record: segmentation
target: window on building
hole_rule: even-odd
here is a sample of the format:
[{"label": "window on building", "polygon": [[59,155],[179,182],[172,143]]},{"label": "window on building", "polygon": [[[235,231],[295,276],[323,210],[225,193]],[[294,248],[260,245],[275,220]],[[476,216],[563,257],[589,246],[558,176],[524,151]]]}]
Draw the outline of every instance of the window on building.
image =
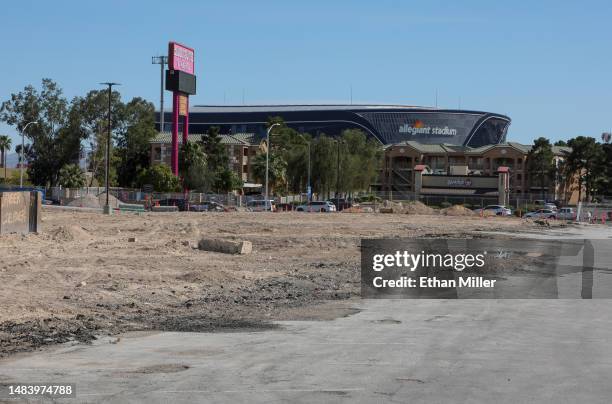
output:
[{"label": "window on building", "polygon": [[497,144],[505,141],[508,124],[508,121],[496,118],[492,118],[484,122],[474,134],[469,141],[468,146],[475,148],[490,144]]}]

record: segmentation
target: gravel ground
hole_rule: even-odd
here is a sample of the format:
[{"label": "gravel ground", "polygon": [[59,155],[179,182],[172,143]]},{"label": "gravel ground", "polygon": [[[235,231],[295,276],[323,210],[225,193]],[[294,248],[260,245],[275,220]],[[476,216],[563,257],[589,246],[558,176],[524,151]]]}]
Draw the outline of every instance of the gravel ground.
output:
[{"label": "gravel ground", "polygon": [[[0,236],[0,308],[0,357],[53,344],[71,341],[89,342],[98,336],[136,330],[202,331],[255,329],[273,327],[271,320],[294,319],[324,319],[350,313],[350,300],[359,297],[359,244],[361,238],[406,237],[429,235],[458,237],[479,230],[528,230],[540,226],[516,218],[443,216],[439,215],[319,213],[176,213],[118,214],[113,216],[44,208],[42,234]],[[247,255],[230,255],[197,250],[199,236],[252,241],[254,253]]]}]

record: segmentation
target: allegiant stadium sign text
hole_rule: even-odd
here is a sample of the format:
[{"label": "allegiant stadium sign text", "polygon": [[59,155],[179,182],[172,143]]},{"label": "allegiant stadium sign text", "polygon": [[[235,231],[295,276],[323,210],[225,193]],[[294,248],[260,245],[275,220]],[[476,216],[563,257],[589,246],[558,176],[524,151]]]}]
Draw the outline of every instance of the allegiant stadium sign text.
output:
[{"label": "allegiant stadium sign text", "polygon": [[453,136],[457,135],[457,130],[446,126],[442,128],[440,127],[415,127],[404,124],[399,127],[399,132],[413,135],[418,134],[430,135],[445,136]]}]

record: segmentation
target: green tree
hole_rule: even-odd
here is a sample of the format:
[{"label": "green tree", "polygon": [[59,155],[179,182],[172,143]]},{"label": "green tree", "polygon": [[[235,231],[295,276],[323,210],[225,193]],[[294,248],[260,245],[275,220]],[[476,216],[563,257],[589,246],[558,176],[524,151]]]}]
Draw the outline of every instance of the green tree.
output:
[{"label": "green tree", "polygon": [[[278,154],[270,151],[269,158],[269,167],[268,172],[269,190],[272,195],[275,191],[284,187],[286,183],[287,162]],[[256,155],[253,162],[253,173],[255,178],[265,186],[266,170],[266,153],[261,153]]]},{"label": "green tree", "polygon": [[549,140],[543,137],[534,140],[534,144],[529,152],[527,156],[527,166],[529,177],[531,183],[538,182],[542,193],[543,199],[546,191],[545,186],[554,176],[554,154]]},{"label": "green tree", "polygon": [[612,195],[612,143],[603,143],[601,146],[602,153],[601,164],[602,165],[601,170],[602,175],[600,180],[598,183],[598,192],[603,195],[610,196]]},{"label": "green tree", "polygon": [[228,167],[229,163],[229,157],[225,146],[222,142],[222,138],[219,134],[219,127],[213,126],[208,129],[206,134],[202,135],[201,142],[204,154],[206,155],[208,167],[211,172],[215,172],[218,170]]},{"label": "green tree", "polygon": [[144,170],[138,175],[138,182],[139,186],[147,185],[151,185],[156,192],[176,192],[180,191],[180,184],[178,179],[172,172],[169,166],[161,164],[159,165],[155,165]]},{"label": "green tree", "polygon": [[227,148],[222,142],[218,127],[213,126],[208,129],[207,133],[202,136],[201,142],[206,158],[209,182],[213,191],[218,193],[223,192],[229,192],[233,190],[241,188],[242,182],[238,176],[230,167],[230,163]]},{"label": "green tree", "polygon": [[0,149],[1,153],[0,160],[4,168],[4,179],[6,183],[7,177],[7,168],[6,155],[8,151],[10,151],[11,146],[12,142],[11,138],[7,135],[0,135]]},{"label": "green tree", "polygon": [[379,174],[379,170],[382,159],[383,152],[380,143],[374,139],[370,138],[362,131],[358,129],[349,129],[342,132],[342,136],[341,153],[340,157],[341,167],[340,176],[341,190],[350,193],[358,191],[366,191]]},{"label": "green tree", "polygon": [[329,198],[333,186],[334,188],[336,183],[337,161],[337,145],[334,139],[322,134],[313,140],[311,146],[312,182],[314,192]]},{"label": "green tree", "polygon": [[219,170],[215,173],[214,188],[216,192],[230,192],[234,190],[242,188],[243,182],[234,171],[228,168],[224,168],[226,169]]},{"label": "green tree", "polygon": [[37,125],[29,125],[24,135],[31,141],[31,152],[28,158],[28,176],[35,185],[53,185],[57,184],[60,169],[66,164],[77,162],[80,154],[81,144],[84,134],[79,124],[79,115],[74,101],[69,104],[58,85],[50,79],[43,79],[40,92],[31,85],[26,86],[21,92],[14,94],[0,106],[0,120],[17,128],[20,133],[28,122],[37,121]]},{"label": "green tree", "polygon": [[200,145],[198,143],[188,142],[181,146],[179,156],[179,172],[182,178],[184,188],[190,190],[200,190],[204,191],[208,189],[211,181],[209,172],[207,168],[207,157],[202,150]]},{"label": "green tree", "polygon": [[582,201],[582,190],[584,186],[586,193],[586,199],[589,200],[602,173],[601,169],[604,157],[601,145],[597,143],[595,139],[591,137],[579,136],[568,141],[568,146],[572,148],[566,157],[566,174],[569,180],[577,176],[578,180],[578,200]]},{"label": "green tree", "polygon": [[[92,172],[91,181],[97,180],[100,184],[105,182],[105,166],[108,131],[108,90],[91,90],[83,97],[76,98],[73,102],[78,112],[79,120],[79,125],[83,132],[89,147],[89,165],[88,169]],[[111,133],[124,128],[125,106],[121,101],[121,97],[118,91],[111,92]],[[111,138],[111,150],[109,154],[111,158],[109,182],[115,186],[118,178],[117,169],[117,165],[121,160],[121,154],[114,153],[113,140]]]},{"label": "green tree", "polygon": [[116,144],[115,152],[118,158],[117,173],[117,181],[119,186],[126,187],[134,187],[136,184],[137,174],[150,166],[150,146],[149,141],[155,137],[157,133],[154,126],[155,122],[155,109],[153,104],[141,98],[136,97],[129,102],[122,109],[122,114],[119,118],[121,121],[115,138]]},{"label": "green tree", "polygon": [[30,144],[24,144],[23,149],[23,154],[22,151],[22,146],[23,145],[19,144],[15,146],[15,153],[17,154],[18,162],[21,165],[23,159],[24,164],[27,164],[32,158],[32,148]]},{"label": "green tree", "polygon": [[58,184],[66,188],[80,188],[85,186],[86,182],[85,176],[81,168],[76,164],[65,164],[60,170]]}]

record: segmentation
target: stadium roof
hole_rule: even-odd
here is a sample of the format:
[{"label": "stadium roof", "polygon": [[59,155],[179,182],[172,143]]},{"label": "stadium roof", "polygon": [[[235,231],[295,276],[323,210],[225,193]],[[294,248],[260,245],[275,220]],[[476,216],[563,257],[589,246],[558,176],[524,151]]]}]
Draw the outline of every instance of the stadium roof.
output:
[{"label": "stadium roof", "polygon": [[[304,111],[319,111],[342,110],[359,110],[382,109],[426,110],[437,111],[437,108],[417,106],[397,105],[367,104],[295,104],[289,105],[197,105],[189,108],[191,113],[220,113],[243,112],[265,112],[276,111],[281,112]],[[471,111],[463,111],[468,113]]]}]

